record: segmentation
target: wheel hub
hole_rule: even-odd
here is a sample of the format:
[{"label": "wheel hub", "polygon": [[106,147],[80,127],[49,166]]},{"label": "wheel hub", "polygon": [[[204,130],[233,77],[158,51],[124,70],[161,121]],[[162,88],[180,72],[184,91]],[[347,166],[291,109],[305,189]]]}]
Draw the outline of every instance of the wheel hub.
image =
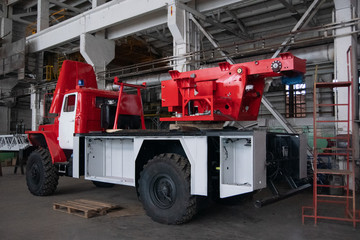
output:
[{"label": "wheel hub", "polygon": [[31,169],[31,177],[32,179],[35,184],[39,183],[40,179],[40,174],[39,167],[35,164],[34,164]]},{"label": "wheel hub", "polygon": [[153,180],[151,184],[152,186],[150,195],[153,202],[156,206],[160,208],[165,209],[169,208],[174,204],[176,196],[176,189],[174,181],[168,176],[166,175],[159,175],[152,179]]}]

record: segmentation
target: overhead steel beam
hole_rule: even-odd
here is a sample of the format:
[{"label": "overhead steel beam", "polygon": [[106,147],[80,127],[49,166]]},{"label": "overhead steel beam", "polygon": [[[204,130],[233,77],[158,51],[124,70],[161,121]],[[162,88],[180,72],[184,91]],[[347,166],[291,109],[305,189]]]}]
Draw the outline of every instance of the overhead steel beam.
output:
[{"label": "overhead steel beam", "polygon": [[227,9],[225,9],[225,12],[235,21],[239,28],[248,38],[252,38],[249,34],[244,24],[231,10]]},{"label": "overhead steel beam", "polygon": [[71,6],[75,7],[86,2],[89,2],[90,6],[89,4],[90,7],[92,5],[92,1],[86,0],[79,0],[77,1],[73,1],[71,2]]},{"label": "overhead steel beam", "polygon": [[266,108],[275,118],[285,130],[289,133],[296,133],[296,131],[286,119],[279,113],[266,97],[263,96],[262,100],[261,101]]},{"label": "overhead steel beam", "polygon": [[[22,8],[24,9],[28,9],[33,7],[37,5],[38,0],[27,0],[27,2],[26,3],[22,3]],[[67,1],[65,0],[59,0],[57,1],[63,2]],[[54,6],[55,5],[50,5],[50,8]]]},{"label": "overhead steel beam", "polygon": [[[22,17],[36,16],[38,13],[37,11],[33,11],[31,12],[17,14],[13,14],[12,16],[12,20],[26,24],[30,25],[35,23],[22,19]],[[71,12],[63,12],[62,15],[73,16],[77,13]],[[58,11],[51,10],[50,13],[53,13]],[[53,17],[52,15],[51,18],[55,19],[54,15]],[[61,21],[56,21],[59,22]]]},{"label": "overhead steel beam", "polygon": [[211,10],[222,8],[226,6],[227,6],[240,3],[243,2],[249,2],[249,0],[225,0],[227,1],[221,0],[197,0],[196,3],[196,7],[197,11],[202,12],[213,11]]},{"label": "overhead steel beam", "polygon": [[83,11],[77,8],[72,6],[56,0],[50,0],[48,1],[56,5],[70,10],[78,13],[82,13]]},{"label": "overhead steel beam", "polygon": [[292,13],[294,14],[293,17],[297,20],[299,21],[301,19],[301,15],[295,8],[295,7],[286,0],[277,0],[281,3]]},{"label": "overhead steel beam", "polygon": [[[90,10],[42,31],[36,34],[27,37],[27,41],[29,48],[29,52],[35,52],[42,51],[60,44],[68,42],[75,39],[78,39],[82,33],[94,33],[103,29],[126,22],[130,25],[136,23],[138,27],[141,23],[137,23],[134,19],[139,16],[150,15],[162,10],[165,11],[164,15],[166,16],[167,11],[166,10],[168,0],[159,0],[153,1],[143,0],[139,0],[135,2],[130,0],[117,0],[102,5],[94,9]],[[108,36],[109,39],[114,39],[114,37]]]},{"label": "overhead steel beam", "polygon": [[29,12],[17,14],[13,14],[12,16],[14,17],[15,16],[21,18],[21,17],[25,17],[37,15],[37,11],[31,11],[33,12]]},{"label": "overhead steel beam", "polygon": [[[136,1],[126,0],[113,0],[76,16],[26,38],[30,52],[36,52],[46,50],[50,48],[58,46],[64,43],[78,39],[82,33],[95,33],[102,30],[107,29],[107,39],[116,39],[157,26],[167,23],[167,6],[177,0],[140,0]],[[220,0],[197,1],[197,12],[208,11],[215,9],[228,6],[232,4],[242,2],[242,0],[230,0],[226,1]],[[181,0],[182,4],[191,0]]]},{"label": "overhead steel beam", "polygon": [[[261,102],[266,108],[275,118],[286,131],[286,132],[291,133],[297,134],[297,132],[292,126],[276,109],[271,103],[264,95],[261,100]],[[307,143],[307,154],[310,156],[312,156],[312,149]]]},{"label": "overhead steel beam", "polygon": [[7,5],[10,5],[18,3],[20,0],[8,0],[7,3]]},{"label": "overhead steel beam", "polygon": [[19,17],[15,15],[14,17],[13,15],[11,19],[16,22],[25,23],[23,24],[29,25],[34,24],[32,22],[22,19]]},{"label": "overhead steel beam", "polygon": [[204,35],[210,42],[215,48],[217,48],[220,53],[226,60],[228,62],[231,64],[235,64],[235,61],[227,55],[229,54],[221,49],[219,44],[211,34],[205,30],[202,26],[194,17],[190,12],[190,18]]},{"label": "overhead steel beam", "polygon": [[147,45],[148,49],[151,53],[153,53],[157,55],[162,55],[159,52],[159,50],[153,47],[150,43],[145,40],[140,36],[132,36],[138,41],[139,41],[145,45]]},{"label": "overhead steel beam", "polygon": [[326,0],[314,0],[313,2],[306,11],[298,22],[294,27],[292,30],[292,31],[296,31],[302,28],[302,27],[306,27],[307,25],[312,19],[320,7]]},{"label": "overhead steel beam", "polygon": [[242,39],[246,40],[250,39],[248,38],[250,37],[243,33],[241,33],[223,23],[214,19],[210,18],[209,18],[200,12],[184,4],[179,3],[178,5],[185,10],[193,15],[197,17],[203,21],[207,22],[221,29],[223,29],[237,36]]},{"label": "overhead steel beam", "polygon": [[165,36],[157,34],[145,32],[144,31],[142,35],[152,38],[153,38],[159,41],[169,43],[169,44],[171,43],[172,45],[171,39],[165,37]]},{"label": "overhead steel beam", "polygon": [[107,38],[110,39],[118,39],[127,36],[155,27],[163,25],[166,25],[167,21],[167,9],[165,8],[161,8],[163,9],[159,9],[150,14],[145,14],[137,17],[136,20],[132,21],[126,21],[120,22],[114,26],[112,27],[107,28]]},{"label": "overhead steel beam", "polygon": [[31,8],[35,6],[36,6],[37,2],[37,0],[29,0],[21,6],[25,9]]},{"label": "overhead steel beam", "polygon": [[[307,10],[306,11],[302,16],[301,18],[296,24],[291,31],[292,32],[294,32],[306,26],[316,13],[320,7],[326,0],[314,0]],[[288,49],[289,48],[284,48],[288,43],[291,39],[291,37],[289,37],[285,39],[281,45],[273,55],[272,58],[276,58],[280,53],[282,51],[285,49],[286,52]]]}]

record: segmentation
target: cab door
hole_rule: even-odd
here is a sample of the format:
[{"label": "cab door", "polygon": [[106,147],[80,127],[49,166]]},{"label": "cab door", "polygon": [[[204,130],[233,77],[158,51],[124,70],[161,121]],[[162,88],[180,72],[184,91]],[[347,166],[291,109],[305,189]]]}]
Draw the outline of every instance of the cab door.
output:
[{"label": "cab door", "polygon": [[65,95],[63,101],[63,105],[59,119],[59,136],[58,138],[60,147],[63,149],[73,149],[73,137],[75,130],[75,117],[77,106],[77,93],[71,93]]}]

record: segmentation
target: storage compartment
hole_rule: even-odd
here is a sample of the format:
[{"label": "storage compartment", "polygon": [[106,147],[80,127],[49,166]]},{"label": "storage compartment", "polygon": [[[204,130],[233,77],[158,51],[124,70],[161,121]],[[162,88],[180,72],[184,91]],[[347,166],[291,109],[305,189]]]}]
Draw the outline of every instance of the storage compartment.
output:
[{"label": "storage compartment", "polygon": [[253,159],[252,152],[252,137],[247,138],[222,138],[222,147],[223,151],[222,156],[222,165],[221,169],[222,175],[222,180],[221,178],[223,184],[243,186],[248,187],[252,187],[252,164]]},{"label": "storage compartment", "polygon": [[266,140],[267,158],[268,172],[269,176],[281,175],[280,172],[286,173],[287,176],[297,180],[307,177],[307,157],[306,150],[307,144],[306,139],[304,135],[294,134],[272,133],[267,133]]},{"label": "storage compartment", "polygon": [[86,150],[85,169],[85,178],[91,180],[107,182],[111,183],[135,186],[135,175],[134,142],[134,138],[86,138],[85,141]]},{"label": "storage compartment", "polygon": [[266,151],[265,147],[266,136],[266,132],[254,132],[253,135],[243,136],[220,136],[220,196],[221,198],[237,195],[254,191],[254,190],[266,187],[266,167],[265,163],[266,159]]}]

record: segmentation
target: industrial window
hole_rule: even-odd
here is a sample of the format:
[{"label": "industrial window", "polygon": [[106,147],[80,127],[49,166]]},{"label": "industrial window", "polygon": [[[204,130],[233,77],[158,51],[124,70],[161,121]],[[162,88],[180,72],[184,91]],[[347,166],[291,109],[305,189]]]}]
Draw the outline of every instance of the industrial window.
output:
[{"label": "industrial window", "polygon": [[74,95],[68,95],[65,100],[64,108],[63,111],[66,112],[73,112],[75,108],[75,104],[76,96]]},{"label": "industrial window", "polygon": [[286,117],[291,118],[301,118],[306,117],[306,104],[305,100],[306,94],[306,84],[296,84],[292,85],[286,85],[285,91],[286,91],[285,99],[286,109]]}]

